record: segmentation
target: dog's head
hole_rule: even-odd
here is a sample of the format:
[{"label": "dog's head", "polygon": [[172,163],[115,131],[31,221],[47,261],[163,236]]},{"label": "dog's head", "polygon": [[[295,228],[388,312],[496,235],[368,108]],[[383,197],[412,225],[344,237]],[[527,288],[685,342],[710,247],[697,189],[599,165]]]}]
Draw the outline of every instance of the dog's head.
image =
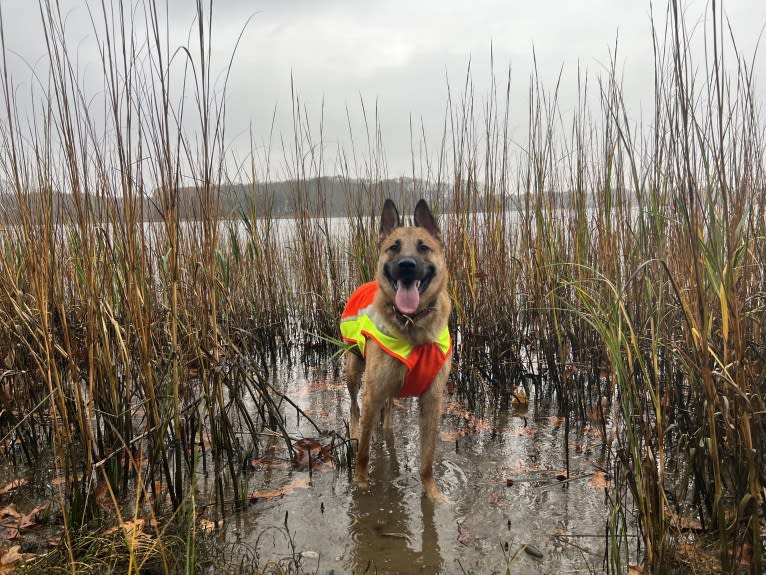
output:
[{"label": "dog's head", "polygon": [[431,304],[437,295],[445,289],[448,276],[441,234],[426,201],[421,199],[416,206],[414,214],[415,227],[401,226],[398,212],[394,203],[389,198],[384,205],[381,219],[380,238],[380,251],[377,274],[379,287],[400,313],[411,317]]}]

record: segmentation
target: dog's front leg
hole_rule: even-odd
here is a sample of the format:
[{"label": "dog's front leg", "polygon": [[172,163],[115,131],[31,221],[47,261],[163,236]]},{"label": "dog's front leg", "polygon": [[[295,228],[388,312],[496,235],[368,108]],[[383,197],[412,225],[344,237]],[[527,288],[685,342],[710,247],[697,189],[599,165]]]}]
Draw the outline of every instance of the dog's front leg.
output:
[{"label": "dog's front leg", "polygon": [[438,434],[442,407],[442,399],[447,377],[450,369],[450,359],[444,365],[431,386],[419,399],[420,463],[420,475],[423,488],[428,499],[435,502],[443,501],[444,497],[436,486],[433,471],[433,465],[435,453],[436,439]]},{"label": "dog's front leg", "polygon": [[354,480],[357,484],[364,486],[368,483],[368,468],[371,436],[373,427],[379,421],[381,410],[385,404],[401,387],[406,371],[404,364],[385,353],[373,341],[367,342],[364,377],[364,388],[359,441],[355,467]]},{"label": "dog's front leg", "polygon": [[373,427],[378,417],[385,398],[381,397],[372,389],[375,386],[369,380],[367,375],[364,390],[364,397],[361,415],[361,430],[359,434],[359,440],[355,466],[354,482],[361,486],[365,487],[368,482],[368,470],[371,436]]},{"label": "dog's front leg", "polygon": [[357,397],[362,380],[365,365],[364,360],[352,352],[347,352],[345,356],[345,364],[344,369],[346,382],[350,397],[350,414],[349,435],[351,439],[359,439],[360,410]]}]

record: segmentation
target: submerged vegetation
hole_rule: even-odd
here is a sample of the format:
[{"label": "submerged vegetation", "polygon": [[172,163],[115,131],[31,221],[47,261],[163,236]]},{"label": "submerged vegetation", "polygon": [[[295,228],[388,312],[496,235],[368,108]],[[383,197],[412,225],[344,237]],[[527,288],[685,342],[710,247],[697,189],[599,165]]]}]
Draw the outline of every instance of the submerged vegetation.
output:
[{"label": "submerged vegetation", "polygon": [[[276,358],[329,347],[345,296],[375,268],[377,228],[369,216],[377,214],[385,194],[382,152],[373,146],[363,168],[340,175],[348,190],[348,217],[339,223],[324,208],[321,142],[314,142],[296,96],[296,134],[288,163],[293,219],[286,226],[265,201],[229,214],[220,208],[220,190],[233,182],[227,169],[224,96],[210,81],[210,14],[198,4],[196,43],[178,52],[167,43],[160,6],[149,0],[140,7],[145,26],[133,30],[127,14],[115,5],[93,15],[104,22],[99,41],[103,76],[103,117],[82,91],[56,2],[40,2],[50,63],[49,78],[34,95],[34,117],[22,117],[13,79],[3,74],[0,161],[7,209],[0,232],[0,448],[10,465],[33,469],[51,491],[64,526],[61,547],[72,573],[90,541],[81,534],[91,521],[119,510],[124,532],[125,571],[138,572],[145,554],[159,571],[179,570],[177,547],[189,572],[195,563],[195,484],[202,475],[215,483],[212,521],[247,504],[246,465],[277,434],[292,449],[283,420],[292,403],[263,377]],[[676,561],[675,543],[691,523],[718,549],[719,570],[730,573],[747,564],[754,574],[763,571],[766,332],[766,182],[763,121],[747,59],[738,53],[735,73],[726,69],[722,46],[737,53],[720,12],[714,9],[706,61],[693,61],[688,28],[671,1],[665,31],[655,31],[655,101],[646,125],[636,126],[626,111],[615,66],[594,86],[581,78],[578,107],[567,117],[559,109],[558,92],[531,78],[529,110],[512,109],[506,89],[478,107],[469,75],[463,93],[451,96],[443,146],[421,175],[401,186],[399,202],[411,207],[422,194],[439,209],[451,266],[454,333],[459,334],[453,377],[459,393],[476,406],[490,398],[508,402],[512,390],[523,384],[534,401],[553,400],[569,428],[597,419],[612,476],[605,569],[620,574],[637,554],[651,572],[663,572]],[[149,515],[173,526],[162,546],[140,549],[126,524]],[[512,114],[529,114],[529,133],[521,154],[511,151],[507,135]],[[184,219],[190,181],[194,182],[196,219]],[[606,430],[607,407],[618,423]],[[259,195],[268,198],[268,182],[258,183]],[[340,436],[338,458],[349,456]]]}]

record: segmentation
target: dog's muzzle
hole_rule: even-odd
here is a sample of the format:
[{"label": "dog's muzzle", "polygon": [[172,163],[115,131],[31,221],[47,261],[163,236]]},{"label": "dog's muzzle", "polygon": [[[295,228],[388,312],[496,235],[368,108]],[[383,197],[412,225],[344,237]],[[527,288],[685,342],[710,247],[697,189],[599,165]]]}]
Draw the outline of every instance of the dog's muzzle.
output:
[{"label": "dog's muzzle", "polygon": [[410,315],[416,313],[420,304],[420,295],[425,292],[436,272],[435,267],[431,264],[409,256],[405,256],[387,263],[384,267],[384,271],[396,293],[395,300],[395,305],[401,314]]}]

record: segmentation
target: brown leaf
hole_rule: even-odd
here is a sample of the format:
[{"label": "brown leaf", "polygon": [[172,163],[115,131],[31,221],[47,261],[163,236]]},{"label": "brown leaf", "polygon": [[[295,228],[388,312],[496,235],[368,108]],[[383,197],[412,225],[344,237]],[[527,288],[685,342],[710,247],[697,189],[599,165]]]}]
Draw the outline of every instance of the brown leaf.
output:
[{"label": "brown leaf", "polygon": [[587,484],[589,488],[596,489],[607,489],[611,487],[611,482],[609,478],[608,474],[598,471],[599,472],[594,472],[590,482]]},{"label": "brown leaf", "polygon": [[20,533],[19,529],[15,526],[11,524],[7,525],[3,524],[0,524],[0,541],[13,540],[19,538]]},{"label": "brown leaf", "polygon": [[311,438],[303,438],[293,444],[294,453],[293,460],[293,464],[300,470],[305,470],[309,468],[316,469],[323,464],[329,464],[332,462],[329,450],[329,445],[322,445],[317,439]]},{"label": "brown leaf", "polygon": [[27,484],[27,480],[22,478],[18,478],[11,481],[2,487],[0,487],[0,497],[15,490]]},{"label": "brown leaf", "polygon": [[11,567],[15,567],[19,564],[28,560],[34,557],[34,554],[25,554],[20,552],[21,547],[19,545],[15,545],[4,551],[0,557],[0,573],[10,573],[15,569],[8,569]]},{"label": "brown leaf", "polygon": [[211,533],[218,529],[222,528],[224,523],[223,519],[216,521],[209,520],[204,518],[200,519],[200,528],[203,532],[207,533]]},{"label": "brown leaf", "polygon": [[494,430],[494,426],[486,420],[476,418],[474,414],[458,402],[452,401],[447,404],[444,412],[448,415],[453,415],[458,417],[464,421],[465,428],[459,432],[461,436],[470,434],[481,433]]},{"label": "brown leaf", "polygon": [[255,491],[249,495],[250,501],[255,501],[259,499],[265,499],[269,500],[291,494],[298,488],[305,489],[309,487],[309,480],[306,478],[296,478],[285,486],[267,491]]},{"label": "brown leaf", "polygon": [[149,536],[143,532],[146,522],[144,519],[139,518],[125,522],[106,530],[102,535],[107,536],[112,535],[122,530],[127,537],[134,538],[145,536]]},{"label": "brown leaf", "polygon": [[487,503],[491,505],[495,505],[501,507],[506,507],[509,503],[508,499],[507,499],[498,493],[494,492],[489,495],[487,499]]},{"label": "brown leaf", "polygon": [[0,520],[10,517],[17,519],[19,519],[23,516],[18,511],[15,504],[10,504],[0,510]]},{"label": "brown leaf", "polygon": [[632,565],[629,565],[628,568],[627,575],[641,575],[644,573],[644,569],[643,564],[636,564]]},{"label": "brown leaf", "polygon": [[463,522],[458,524],[458,534],[457,538],[458,542],[465,546],[469,545],[473,537],[468,529]]},{"label": "brown leaf", "polygon": [[282,469],[287,470],[290,466],[288,462],[283,459],[275,457],[274,455],[266,455],[256,459],[250,460],[247,465],[250,470],[269,469]]},{"label": "brown leaf", "polygon": [[101,508],[107,510],[114,509],[115,506],[113,496],[109,486],[106,482],[101,482],[97,487],[95,493],[95,497],[97,502]]},{"label": "brown leaf", "polygon": [[19,522],[19,529],[29,528],[38,525],[38,515],[48,508],[48,503],[37,505],[31,512],[30,512],[22,517]]}]

